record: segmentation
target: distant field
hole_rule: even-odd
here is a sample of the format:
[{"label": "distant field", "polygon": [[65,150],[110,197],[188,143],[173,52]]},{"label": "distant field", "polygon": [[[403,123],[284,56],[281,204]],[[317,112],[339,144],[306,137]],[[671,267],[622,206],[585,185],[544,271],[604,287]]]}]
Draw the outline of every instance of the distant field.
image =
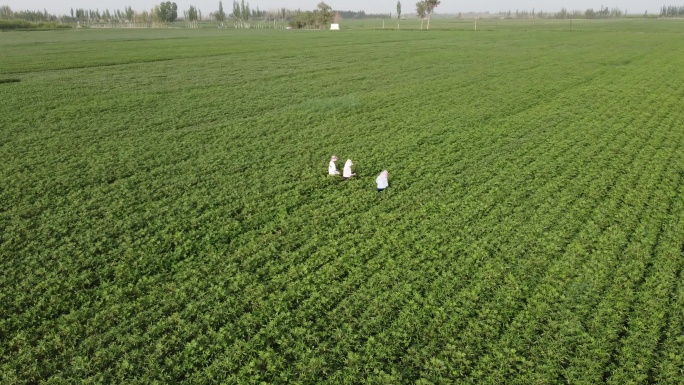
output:
[{"label": "distant field", "polygon": [[[430,31],[419,31],[407,21],[400,32],[363,23],[342,31],[231,30],[83,30],[0,33],[0,375],[3,383],[338,383],[607,384],[681,383],[684,373],[684,74],[684,22],[636,19],[599,22],[542,22],[488,21],[471,32],[472,21],[433,20]],[[330,155],[354,159],[356,176],[346,183],[326,175]],[[389,169],[391,187],[382,193],[375,192],[375,175]]]}]

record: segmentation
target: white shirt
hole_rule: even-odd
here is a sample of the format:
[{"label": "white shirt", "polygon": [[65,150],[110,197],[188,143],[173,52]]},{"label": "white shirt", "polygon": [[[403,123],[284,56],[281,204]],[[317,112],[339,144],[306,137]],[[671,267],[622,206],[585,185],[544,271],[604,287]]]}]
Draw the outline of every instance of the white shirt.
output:
[{"label": "white shirt", "polygon": [[388,187],[388,179],[384,174],[380,174],[376,179],[377,188],[380,189],[384,189]]},{"label": "white shirt", "polygon": [[352,176],[352,173],[351,166],[349,166],[345,165],[343,169],[343,177],[348,178]]},{"label": "white shirt", "polygon": [[329,175],[338,175],[339,173],[336,168],[335,161],[333,161],[331,160],[329,164],[329,170],[328,168]]}]

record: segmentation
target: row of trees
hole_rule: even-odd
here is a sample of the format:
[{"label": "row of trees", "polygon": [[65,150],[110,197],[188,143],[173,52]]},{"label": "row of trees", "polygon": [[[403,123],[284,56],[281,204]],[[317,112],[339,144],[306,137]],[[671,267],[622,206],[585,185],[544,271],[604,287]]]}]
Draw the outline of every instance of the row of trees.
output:
[{"label": "row of trees", "polygon": [[[123,8],[125,10],[105,11],[79,8],[70,10],[70,14],[60,16],[49,14],[45,9],[43,12],[37,11],[14,11],[7,5],[0,6],[0,19],[9,20],[23,20],[31,22],[51,22],[76,23],[85,25],[118,23],[122,24],[127,23],[167,23],[176,21],[178,16],[178,8],[175,2],[166,1],[157,5],[149,11],[135,12],[130,6]],[[189,10],[185,11],[186,19],[189,17],[201,18],[201,12],[196,8],[191,6]]]},{"label": "row of trees", "polygon": [[[151,26],[178,21],[178,8],[175,2],[163,1],[148,11],[136,12],[129,5],[122,10],[105,11],[86,9],[71,9],[70,14],[59,16],[51,14],[46,11],[14,11],[7,5],[0,6],[0,20],[23,20],[31,22],[47,22],[78,23],[84,25],[109,24],[135,24],[141,26]],[[287,23],[294,28],[323,28],[336,18],[340,19],[387,18],[388,14],[367,14],[363,11],[335,11],[323,1],[313,11],[291,10],[284,8],[262,12],[259,8],[251,9],[249,3],[244,0],[234,0],[232,13],[226,14],[221,0],[219,1],[218,10],[209,14],[209,18],[218,22],[220,27],[225,27],[226,20],[233,19],[236,28],[250,28],[250,21],[269,21]],[[497,17],[515,19],[545,18],[568,19],[603,19],[624,17],[628,11],[613,7],[602,7],[598,9],[574,10],[563,8],[558,12],[520,10],[499,12]],[[440,4],[440,0],[422,0],[416,3],[416,14],[421,20],[421,30],[425,19],[429,30],[430,19],[436,7]],[[188,27],[194,28],[198,27],[198,21],[203,21],[202,12],[196,7],[191,5],[188,10],[183,10],[183,16]],[[673,18],[684,17],[684,6],[661,6],[660,17]],[[401,19],[401,1],[397,1],[397,20]]]},{"label": "row of trees", "polygon": [[661,17],[672,18],[679,18],[684,17],[684,6],[674,6],[670,5],[672,6],[663,6],[661,9],[660,15]]},{"label": "row of trees", "polygon": [[[166,1],[154,6],[150,11],[135,12],[130,6],[124,8],[124,11],[117,10],[111,13],[108,9],[101,13],[99,10],[71,9],[71,21],[80,24],[86,25],[111,24],[115,23],[122,24],[129,24],[134,23],[146,26],[151,26],[159,24],[171,23],[176,21],[178,17],[178,8],[176,2]],[[185,18],[192,17],[196,20],[202,15],[195,7],[191,6],[189,10],[184,11]]]},{"label": "row of trees", "polygon": [[[169,1],[165,1],[158,4],[151,9],[136,13],[129,5],[122,10],[105,10],[93,9],[72,8],[69,15],[58,16],[49,14],[46,10],[42,11],[13,11],[8,5],[0,6],[0,20],[23,20],[33,22],[50,22],[73,23],[86,26],[135,24],[139,26],[148,27],[177,21],[179,16],[177,3]],[[187,27],[194,28],[198,27],[198,22],[203,20],[202,11],[198,8],[191,5],[189,9],[181,11]],[[235,17],[246,20],[250,17],[255,18],[266,14],[258,10],[249,12],[249,5],[243,2],[243,8],[239,9],[246,12],[238,12]],[[222,28],[228,15],[224,12],[222,1],[219,1],[219,11],[209,14],[210,18],[217,20]]]},{"label": "row of trees", "polygon": [[[35,11],[13,11],[10,7],[5,5],[0,7],[0,19],[8,20],[13,19],[24,20],[34,22],[53,21],[55,22],[93,24],[94,23],[112,23],[155,22],[168,23],[176,21],[178,17],[178,8],[175,2],[166,1],[159,4],[154,7],[149,11],[135,12],[130,6],[123,9],[125,10],[116,10],[112,12],[108,10],[101,11],[98,9],[94,10],[90,9],[70,9],[70,15],[57,16],[49,14],[45,9],[43,12]],[[195,6],[190,6],[190,9],[183,11],[186,19],[196,20],[201,19],[201,12]]]},{"label": "row of trees", "polygon": [[576,18],[577,19],[583,18],[590,19],[602,19],[619,18],[623,17],[627,12],[615,7],[610,9],[607,7],[604,8],[601,8],[597,11],[590,9],[585,10],[584,12],[580,11],[575,11],[569,12],[566,8],[562,8],[560,12],[555,13],[552,17],[558,19]]},{"label": "row of trees", "polygon": [[[314,11],[290,10],[283,8],[273,11],[263,11],[250,8],[249,2],[234,0],[231,15],[225,12],[222,1],[219,1],[218,11],[209,14],[210,18],[216,20],[220,27],[225,27],[226,20],[233,18],[235,28],[251,28],[251,21],[275,21],[288,22],[292,28],[326,28],[333,22],[338,22],[341,18],[356,19],[379,17],[387,17],[387,14],[367,14],[363,11],[333,11],[332,7],[324,2],[320,2]],[[36,22],[41,21],[51,21],[69,23],[76,23],[87,26],[121,24],[134,24],[145,27],[174,22],[178,20],[178,8],[176,2],[166,1],[158,4],[149,11],[136,12],[130,7],[125,7],[124,10],[104,11],[84,9],[71,9],[70,16],[59,17],[43,12],[34,12],[28,11],[14,12],[7,6],[0,7],[0,19],[19,19]],[[416,4],[418,15],[421,19],[421,30],[426,19],[429,30],[430,19],[436,7],[440,4],[440,0],[422,0]],[[198,21],[202,21],[202,11],[192,5],[182,13],[187,27],[192,28],[198,27]],[[401,1],[397,2],[397,19],[401,18]]]},{"label": "row of trees", "polygon": [[626,15],[626,10],[624,11],[615,7],[613,8],[603,7],[598,10],[591,9],[581,10],[574,10],[570,11],[564,7],[558,12],[548,12],[540,11],[536,12],[534,8],[532,11],[524,10],[509,11],[499,13],[500,17],[508,19],[591,19],[599,19],[620,18]]},{"label": "row of trees", "polygon": [[363,10],[359,11],[343,10],[335,10],[334,12],[340,15],[341,19],[378,19],[391,17],[391,14],[389,15],[385,13],[367,13]]},{"label": "row of trees", "polygon": [[306,13],[305,11],[282,8],[266,11],[260,10],[258,5],[256,9],[252,9],[247,1],[242,0],[233,2],[233,12],[228,15],[223,11],[223,7],[221,1],[219,4],[219,11],[215,13],[211,14],[219,23],[219,27],[225,27],[224,21],[228,19],[233,19],[235,28],[263,28],[272,21],[274,28],[278,22],[279,27],[284,28],[285,22],[289,20],[291,23],[302,18],[302,15]]},{"label": "row of trees", "polygon": [[48,14],[47,10],[39,11],[13,11],[8,5],[0,6],[0,20],[22,20],[30,22],[57,22],[61,20],[55,15]]}]

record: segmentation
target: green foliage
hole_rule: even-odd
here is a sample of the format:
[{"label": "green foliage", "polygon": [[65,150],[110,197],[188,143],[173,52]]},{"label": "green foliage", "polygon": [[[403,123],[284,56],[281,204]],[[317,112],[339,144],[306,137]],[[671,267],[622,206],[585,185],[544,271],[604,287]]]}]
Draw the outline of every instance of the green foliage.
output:
[{"label": "green foliage", "polygon": [[325,28],[329,26],[333,19],[334,15],[332,11],[332,7],[324,2],[320,2],[317,6],[317,20],[321,28]]},{"label": "green foliage", "polygon": [[428,17],[427,28],[429,30],[431,16],[435,9],[441,2],[438,0],[420,0],[416,5],[416,12],[418,16],[421,20],[421,30],[422,28],[422,21],[426,16]]},{"label": "green foliage", "polygon": [[[350,29],[341,34],[311,31],[127,30],[0,34],[0,76],[22,82],[0,84],[0,278],[0,371],[3,383],[406,383],[433,384],[677,383],[684,368],[684,280],[684,149],[681,38],[675,21],[593,22],[577,25],[581,33],[568,33],[555,24],[512,22],[486,26],[487,33],[466,33],[456,21],[435,20],[433,32],[420,34],[416,20],[401,33]],[[325,173],[330,155],[354,159],[356,177],[344,182]],[[373,180],[383,168],[390,171],[390,188],[378,195]]]},{"label": "green foliage", "polygon": [[166,2],[162,2],[155,8],[155,12],[157,17],[159,21],[167,23],[174,22],[177,18],[177,5],[175,2],[167,1]]},{"label": "green foliage", "polygon": [[428,14],[432,14],[437,6],[440,5],[441,1],[439,0],[424,0],[425,4],[426,11]]},{"label": "green foliage", "polygon": [[295,28],[293,29],[313,28],[317,25],[317,20],[314,13],[310,11],[305,11],[298,14],[295,18],[291,19],[289,23],[290,27]]},{"label": "green foliage", "polygon": [[426,17],[427,13],[427,3],[424,1],[420,1],[416,3],[416,13],[419,18],[423,19]]},{"label": "green foliage", "polygon": [[192,6],[191,5],[187,12],[187,14],[188,20],[193,21],[197,21],[198,17],[198,11],[196,7]]},{"label": "green foliage", "polygon": [[308,11],[300,12],[293,18],[289,22],[290,27],[297,29],[309,28],[327,29],[335,17],[332,8],[324,2],[320,2],[317,6],[317,9],[313,11]]},{"label": "green foliage", "polygon": [[53,22],[31,22],[20,20],[0,20],[0,31],[25,30],[47,30],[64,29],[68,29],[72,27],[64,24],[60,24]]},{"label": "green foliage", "polygon": [[232,14],[235,19],[235,28],[249,28],[249,24],[247,24],[250,18],[251,14],[249,3],[247,3],[243,0],[240,3],[236,0],[233,3],[233,12]]},{"label": "green foliage", "polygon": [[129,7],[125,7],[125,20],[131,22],[133,21],[135,17],[135,13],[131,6],[127,6]]},{"label": "green foliage", "polygon": [[10,7],[6,5],[2,5],[1,7],[0,5],[0,20],[9,20],[14,18],[14,13]]},{"label": "green foliage", "polygon": [[186,11],[184,13],[185,18],[186,26],[190,28],[197,28],[198,26],[198,20],[201,16],[201,14],[195,6],[190,6],[190,8]]},{"label": "green foliage", "polygon": [[[660,10],[660,17],[671,18],[680,18],[684,17],[684,5],[678,6],[670,5],[668,6],[662,6]],[[2,13],[1,11],[0,14]]]},{"label": "green foliage", "polygon": [[223,25],[223,23],[225,20],[226,15],[223,6],[222,1],[219,1],[219,6],[218,11],[214,13],[214,16],[217,21]]}]

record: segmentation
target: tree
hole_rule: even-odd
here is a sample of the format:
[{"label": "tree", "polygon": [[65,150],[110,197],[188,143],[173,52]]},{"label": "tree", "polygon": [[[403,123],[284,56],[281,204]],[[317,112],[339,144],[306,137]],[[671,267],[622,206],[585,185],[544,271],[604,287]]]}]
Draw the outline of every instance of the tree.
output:
[{"label": "tree", "polygon": [[235,24],[236,28],[249,28],[248,22],[250,15],[250,11],[249,4],[242,0],[240,4],[237,0],[233,0],[233,16],[235,19]]},{"label": "tree", "polygon": [[174,22],[177,18],[177,6],[175,2],[165,1],[167,2],[162,2],[157,6],[155,8],[155,12],[158,19],[162,22]]},{"label": "tree", "polygon": [[245,3],[245,1],[241,0],[240,12],[243,22],[248,25],[246,26],[249,28],[248,22],[250,17],[250,8],[249,3]]},{"label": "tree", "polygon": [[321,28],[324,29],[330,24],[334,16],[332,12],[332,7],[328,5],[324,2],[320,2],[317,6],[317,20],[319,23]]},{"label": "tree", "polygon": [[189,9],[187,10],[185,14],[186,18],[186,22],[189,28],[197,28],[198,12],[197,8],[191,5]]},{"label": "tree", "polygon": [[8,20],[13,18],[14,17],[13,12],[9,6],[5,5],[4,5],[0,7],[0,18],[2,19],[6,19]]},{"label": "tree", "polygon": [[399,21],[401,17],[401,2],[399,1],[397,1],[396,9],[397,11],[397,29],[400,29]]},{"label": "tree", "polygon": [[566,8],[562,7],[564,8],[561,8],[560,12],[559,12],[555,14],[555,18],[560,19],[565,19],[568,17],[568,13]]},{"label": "tree", "polygon": [[160,12],[159,9],[159,5],[155,5],[153,9],[149,12],[149,18],[151,26],[156,27],[161,21],[159,17]]},{"label": "tree", "polygon": [[423,28],[423,22],[426,16],[427,9],[426,6],[426,2],[424,1],[420,1],[416,3],[416,11],[417,15],[421,20],[421,31]]},{"label": "tree", "polygon": [[434,9],[442,2],[439,0],[424,0],[425,4],[426,12],[428,16],[427,28],[429,31],[429,26],[432,13],[433,15]]},{"label": "tree", "polygon": [[125,7],[125,14],[126,19],[128,22],[132,22],[134,21],[135,13],[131,6],[127,6],[129,7]]},{"label": "tree", "polygon": [[294,18],[291,18],[289,25],[293,28],[298,29],[307,28],[312,28],[318,26],[318,17],[317,12],[307,11],[299,11]]},{"label": "tree", "polygon": [[223,28],[225,27],[224,23],[225,19],[225,13],[223,8],[222,1],[219,1],[219,8],[217,12],[214,15],[219,24],[220,27]]},{"label": "tree", "polygon": [[145,27],[148,27],[149,19],[150,19],[149,12],[145,10],[140,14],[140,17],[141,21]]},{"label": "tree", "polygon": [[235,19],[236,27],[237,27],[239,22],[241,19],[240,11],[240,7],[238,2],[234,0],[233,3],[233,10],[232,14]]}]

